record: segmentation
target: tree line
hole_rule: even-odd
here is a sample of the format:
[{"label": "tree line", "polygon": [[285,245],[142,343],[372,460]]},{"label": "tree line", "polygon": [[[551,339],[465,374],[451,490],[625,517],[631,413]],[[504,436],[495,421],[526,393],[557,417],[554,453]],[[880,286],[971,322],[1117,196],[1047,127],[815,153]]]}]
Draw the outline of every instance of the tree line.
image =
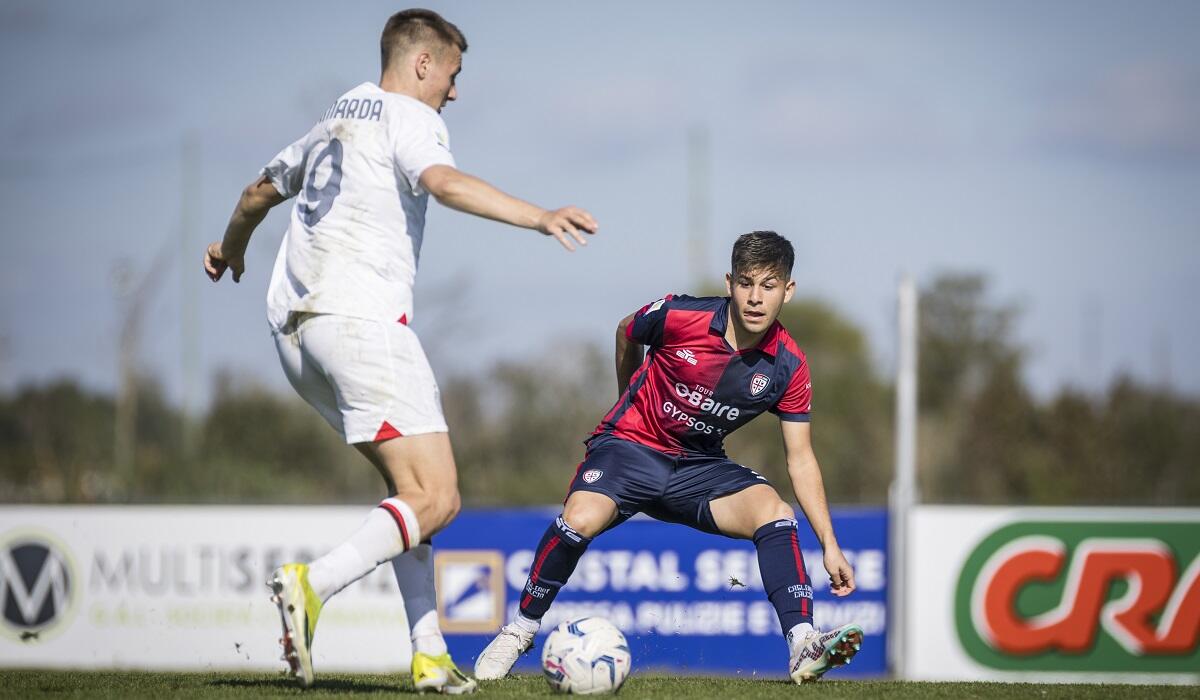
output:
[{"label": "tree line", "polygon": [[[919,388],[918,481],[923,501],[946,503],[1195,505],[1200,499],[1200,400],[1122,375],[1102,392],[1063,386],[1051,398],[1037,399],[1022,378],[1026,352],[1016,340],[1019,308],[990,298],[985,277],[969,274],[943,274],[922,288],[919,339]],[[382,481],[303,401],[227,373],[218,377],[214,398],[203,416],[186,416],[168,402],[153,377],[138,379],[132,453],[116,460],[118,404],[115,397],[86,389],[69,379],[23,387],[0,398],[0,502],[34,503],[362,503],[381,497]],[[464,503],[477,506],[559,503],[583,453],[582,441],[616,398],[611,351],[584,345],[567,364],[553,357],[498,363],[483,375],[442,377],[442,398],[455,449]],[[800,298],[785,307],[782,319],[809,357],[814,387],[813,436],[832,503],[885,504],[893,466],[894,386],[877,368],[865,334],[826,302]],[[729,437],[726,450],[733,459],[758,469],[791,501],[781,440],[773,417],[766,415]]]}]

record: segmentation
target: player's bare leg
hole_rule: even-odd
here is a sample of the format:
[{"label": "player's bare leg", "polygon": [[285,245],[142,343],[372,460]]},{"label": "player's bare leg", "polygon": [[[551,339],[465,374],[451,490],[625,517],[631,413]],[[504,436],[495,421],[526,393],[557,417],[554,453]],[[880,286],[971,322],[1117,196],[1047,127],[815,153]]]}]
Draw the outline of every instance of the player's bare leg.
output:
[{"label": "player's bare leg", "polygon": [[[325,601],[354,581],[372,571],[377,565],[415,548],[424,540],[447,525],[459,511],[456,470],[448,436],[445,432],[416,435],[373,443],[362,443],[354,445],[380,472],[388,486],[389,497],[370,513],[360,528],[341,544],[310,564],[289,564],[276,571],[270,582],[283,621],[285,658],[301,685],[308,687],[313,681],[311,650],[317,617]],[[455,687],[450,692],[471,692],[475,684],[457,671],[444,653],[435,657],[435,663],[423,665],[440,669],[432,672],[434,686],[443,691],[448,684]],[[416,596],[436,600],[432,592],[425,594],[418,592]],[[414,576],[415,580],[426,581],[426,576]],[[425,557],[431,567],[431,557]]]},{"label": "player's bare leg", "polygon": [[450,523],[460,510],[456,466],[448,433],[439,432],[396,438],[373,443],[359,443],[354,446],[377,468],[387,484],[390,495],[403,501],[413,510],[425,538],[430,537]]},{"label": "player's bare leg", "polygon": [[377,469],[387,484],[389,495],[409,503],[416,511],[423,533],[428,533],[422,542],[392,559],[391,563],[406,609],[412,643],[412,676],[417,691],[435,690],[449,694],[463,694],[475,691],[476,683],[460,671],[451,658],[438,624],[432,544],[429,539],[453,520],[459,509],[456,467],[448,433],[431,434],[397,438],[375,443],[361,443],[355,446]]},{"label": "player's bare leg", "polygon": [[830,669],[849,664],[862,643],[862,629],[851,623],[823,634],[812,625],[812,587],[800,552],[794,510],[783,502],[771,486],[760,484],[709,502],[712,516],[719,529],[727,535],[753,540],[756,545],[764,586],[779,615],[790,652],[789,674],[796,683],[817,680]]},{"label": "player's bare leg", "polygon": [[721,532],[732,537],[744,539],[753,539],[754,533],[764,525],[786,519],[796,519],[793,509],[781,500],[774,488],[766,484],[758,484],[710,502],[710,509],[714,520]]},{"label": "player's bare leg", "polygon": [[566,582],[592,539],[610,526],[618,516],[617,504],[609,497],[598,493],[580,490],[572,493],[565,504],[563,513],[547,530],[537,548],[516,619],[503,627],[499,633],[477,657],[474,676],[481,680],[494,680],[504,678],[522,654],[531,648],[543,616],[559,590]]}]

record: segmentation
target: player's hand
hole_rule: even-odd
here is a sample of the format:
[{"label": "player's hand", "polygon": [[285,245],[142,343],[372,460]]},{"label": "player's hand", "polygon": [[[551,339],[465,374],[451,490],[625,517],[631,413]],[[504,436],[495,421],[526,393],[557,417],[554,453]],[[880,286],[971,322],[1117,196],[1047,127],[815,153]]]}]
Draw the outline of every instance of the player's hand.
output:
[{"label": "player's hand", "polygon": [[839,548],[835,545],[826,549],[824,553],[824,565],[830,576],[831,591],[835,596],[842,597],[847,596],[855,590],[854,573],[852,568]]},{"label": "player's hand", "polygon": [[204,265],[206,273],[211,280],[216,282],[221,279],[226,269],[232,270],[233,282],[238,283],[244,271],[244,257],[227,255],[222,250],[221,242],[214,242],[209,245],[206,251]]},{"label": "player's hand", "polygon": [[568,206],[557,210],[545,212],[539,219],[537,226],[537,230],[544,234],[555,238],[569,251],[574,251],[575,247],[572,240],[582,246],[587,245],[586,239],[581,231],[592,235],[598,230],[598,224],[589,212],[574,206]]}]

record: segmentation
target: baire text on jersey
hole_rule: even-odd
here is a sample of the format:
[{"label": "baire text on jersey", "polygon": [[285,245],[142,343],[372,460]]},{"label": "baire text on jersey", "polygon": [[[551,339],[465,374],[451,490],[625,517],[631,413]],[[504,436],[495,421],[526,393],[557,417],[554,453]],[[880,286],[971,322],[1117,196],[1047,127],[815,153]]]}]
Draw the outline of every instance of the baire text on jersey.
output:
[{"label": "baire text on jersey", "polygon": [[[675,382],[674,391],[680,399],[687,402],[691,406],[716,418],[721,418],[730,422],[736,421],[741,412],[740,408],[719,402],[712,398],[712,390],[700,385],[690,388],[682,382]],[[721,435],[727,433],[726,429],[718,428],[700,418],[690,415],[671,401],[665,401],[662,406],[664,412],[670,419],[680,422],[686,422],[689,428],[710,435],[714,433]]]}]

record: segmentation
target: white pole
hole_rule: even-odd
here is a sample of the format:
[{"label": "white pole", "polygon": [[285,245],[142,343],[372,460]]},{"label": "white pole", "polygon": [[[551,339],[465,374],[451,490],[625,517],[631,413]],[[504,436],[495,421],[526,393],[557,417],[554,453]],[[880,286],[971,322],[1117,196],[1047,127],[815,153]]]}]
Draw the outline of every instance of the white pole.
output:
[{"label": "white pole", "polygon": [[889,558],[889,610],[888,653],[890,669],[895,677],[908,678],[908,658],[905,652],[910,634],[906,598],[912,578],[907,569],[909,511],[917,499],[915,472],[916,464],[917,392],[917,328],[918,298],[913,279],[906,274],[901,277],[898,292],[898,340],[895,417],[895,476],[889,492],[890,551]]},{"label": "white pole", "polygon": [[709,129],[704,125],[695,125],[688,130],[687,139],[688,227],[691,283],[697,285],[697,289],[711,282],[707,262],[707,253],[711,224],[712,199],[710,183],[711,142]]}]

